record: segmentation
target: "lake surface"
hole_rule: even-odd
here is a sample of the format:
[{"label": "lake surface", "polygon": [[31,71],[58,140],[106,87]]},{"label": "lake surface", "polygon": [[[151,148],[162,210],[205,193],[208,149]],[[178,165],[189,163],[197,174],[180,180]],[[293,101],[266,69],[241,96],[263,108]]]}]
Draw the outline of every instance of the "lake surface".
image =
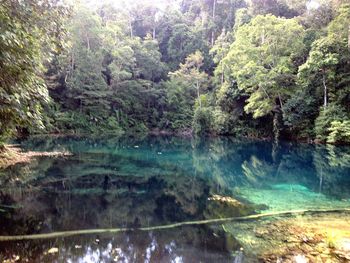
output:
[{"label": "lake surface", "polygon": [[183,222],[245,216],[258,213],[303,209],[333,209],[350,207],[350,147],[318,146],[282,142],[278,144],[268,142],[222,138],[187,139],[174,137],[116,138],[52,137],[36,137],[20,143],[24,149],[32,151],[69,151],[71,156],[38,158],[29,164],[19,164],[0,171],[0,236],[26,235],[88,229],[125,228],[129,230],[118,233],[105,233],[32,240],[0,242],[0,260],[11,259],[26,262],[252,262],[253,259],[241,260],[246,252],[239,251],[243,244],[220,223],[181,226],[145,231],[136,230],[143,227],[160,226]]}]

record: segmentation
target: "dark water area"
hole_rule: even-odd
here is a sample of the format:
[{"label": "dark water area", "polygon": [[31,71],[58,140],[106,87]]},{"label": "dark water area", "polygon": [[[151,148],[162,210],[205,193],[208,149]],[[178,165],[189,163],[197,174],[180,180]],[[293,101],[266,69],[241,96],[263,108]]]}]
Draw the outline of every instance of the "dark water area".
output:
[{"label": "dark water area", "polygon": [[[0,236],[26,235],[86,229],[124,228],[135,229],[142,227],[165,225],[180,222],[243,216],[265,212],[301,209],[329,209],[350,207],[350,147],[299,144],[282,142],[278,144],[268,142],[220,138],[189,139],[174,137],[115,138],[53,137],[37,137],[21,142],[23,149],[33,151],[69,151],[71,156],[37,158],[29,164],[19,164],[0,171]],[[17,257],[18,261],[29,262],[241,262],[240,242],[220,224],[203,224],[148,231],[131,230],[112,234],[95,234],[22,241],[0,241],[0,261]]]}]

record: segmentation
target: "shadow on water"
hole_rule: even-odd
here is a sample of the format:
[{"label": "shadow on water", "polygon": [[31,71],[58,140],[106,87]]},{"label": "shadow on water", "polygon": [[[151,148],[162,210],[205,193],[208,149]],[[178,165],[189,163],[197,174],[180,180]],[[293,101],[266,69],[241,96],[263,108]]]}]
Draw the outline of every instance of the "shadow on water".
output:
[{"label": "shadow on water", "polygon": [[[120,138],[103,138],[50,137],[42,138],[38,137],[22,142],[23,148],[34,151],[70,151],[73,155],[68,157],[52,158],[44,157],[33,160],[30,164],[18,164],[0,172],[0,235],[18,235],[82,229],[155,226],[179,222],[248,215],[260,212],[299,209],[350,207],[350,149],[345,147],[300,145],[291,143],[281,143],[277,145],[267,142],[223,138],[187,139],[172,137]],[[39,262],[154,262],[234,262],[234,254],[240,247],[239,242],[220,225],[212,224],[146,232],[132,231],[111,235],[95,235],[32,241],[0,242],[0,260],[17,256],[19,260]],[[58,247],[59,251],[51,250]]]}]

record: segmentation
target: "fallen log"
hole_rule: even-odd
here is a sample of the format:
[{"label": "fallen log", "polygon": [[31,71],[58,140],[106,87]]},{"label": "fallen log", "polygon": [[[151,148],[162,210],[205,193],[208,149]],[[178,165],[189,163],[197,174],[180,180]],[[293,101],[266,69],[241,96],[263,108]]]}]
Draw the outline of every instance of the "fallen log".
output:
[{"label": "fallen log", "polygon": [[147,231],[169,229],[183,226],[198,225],[221,223],[233,221],[244,221],[276,216],[288,216],[309,214],[330,213],[340,213],[338,212],[350,213],[350,208],[340,208],[338,209],[330,209],[308,210],[310,209],[298,210],[282,211],[256,214],[245,216],[240,217],[220,218],[204,220],[190,221],[180,222],[171,224],[156,226],[145,227],[135,228],[118,228],[96,229],[89,229],[66,231],[47,233],[24,235],[4,236],[0,236],[0,241],[10,241],[29,240],[46,239],[62,237],[74,236],[78,235],[101,234],[116,233],[120,232],[135,231]]}]

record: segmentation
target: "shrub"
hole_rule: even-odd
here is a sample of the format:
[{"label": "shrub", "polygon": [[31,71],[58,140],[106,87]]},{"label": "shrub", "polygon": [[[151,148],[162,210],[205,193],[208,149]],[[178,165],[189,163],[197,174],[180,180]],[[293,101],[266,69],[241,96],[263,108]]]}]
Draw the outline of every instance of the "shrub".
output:
[{"label": "shrub", "polygon": [[212,122],[213,124],[212,108],[208,107],[197,107],[195,111],[193,119],[193,129],[194,133],[199,135],[202,134],[208,134],[212,132]]},{"label": "shrub", "polygon": [[342,121],[334,121],[331,123],[331,127],[328,129],[330,133],[327,138],[327,142],[336,144],[339,143],[345,143],[350,144],[350,120],[344,120]]},{"label": "shrub", "polygon": [[337,121],[341,121],[347,118],[346,114],[343,108],[339,106],[334,104],[330,104],[329,106],[324,109],[321,110],[319,115],[315,121],[315,130],[316,138],[319,140],[323,141],[327,141],[327,139],[330,133],[330,129],[332,122]]}]

